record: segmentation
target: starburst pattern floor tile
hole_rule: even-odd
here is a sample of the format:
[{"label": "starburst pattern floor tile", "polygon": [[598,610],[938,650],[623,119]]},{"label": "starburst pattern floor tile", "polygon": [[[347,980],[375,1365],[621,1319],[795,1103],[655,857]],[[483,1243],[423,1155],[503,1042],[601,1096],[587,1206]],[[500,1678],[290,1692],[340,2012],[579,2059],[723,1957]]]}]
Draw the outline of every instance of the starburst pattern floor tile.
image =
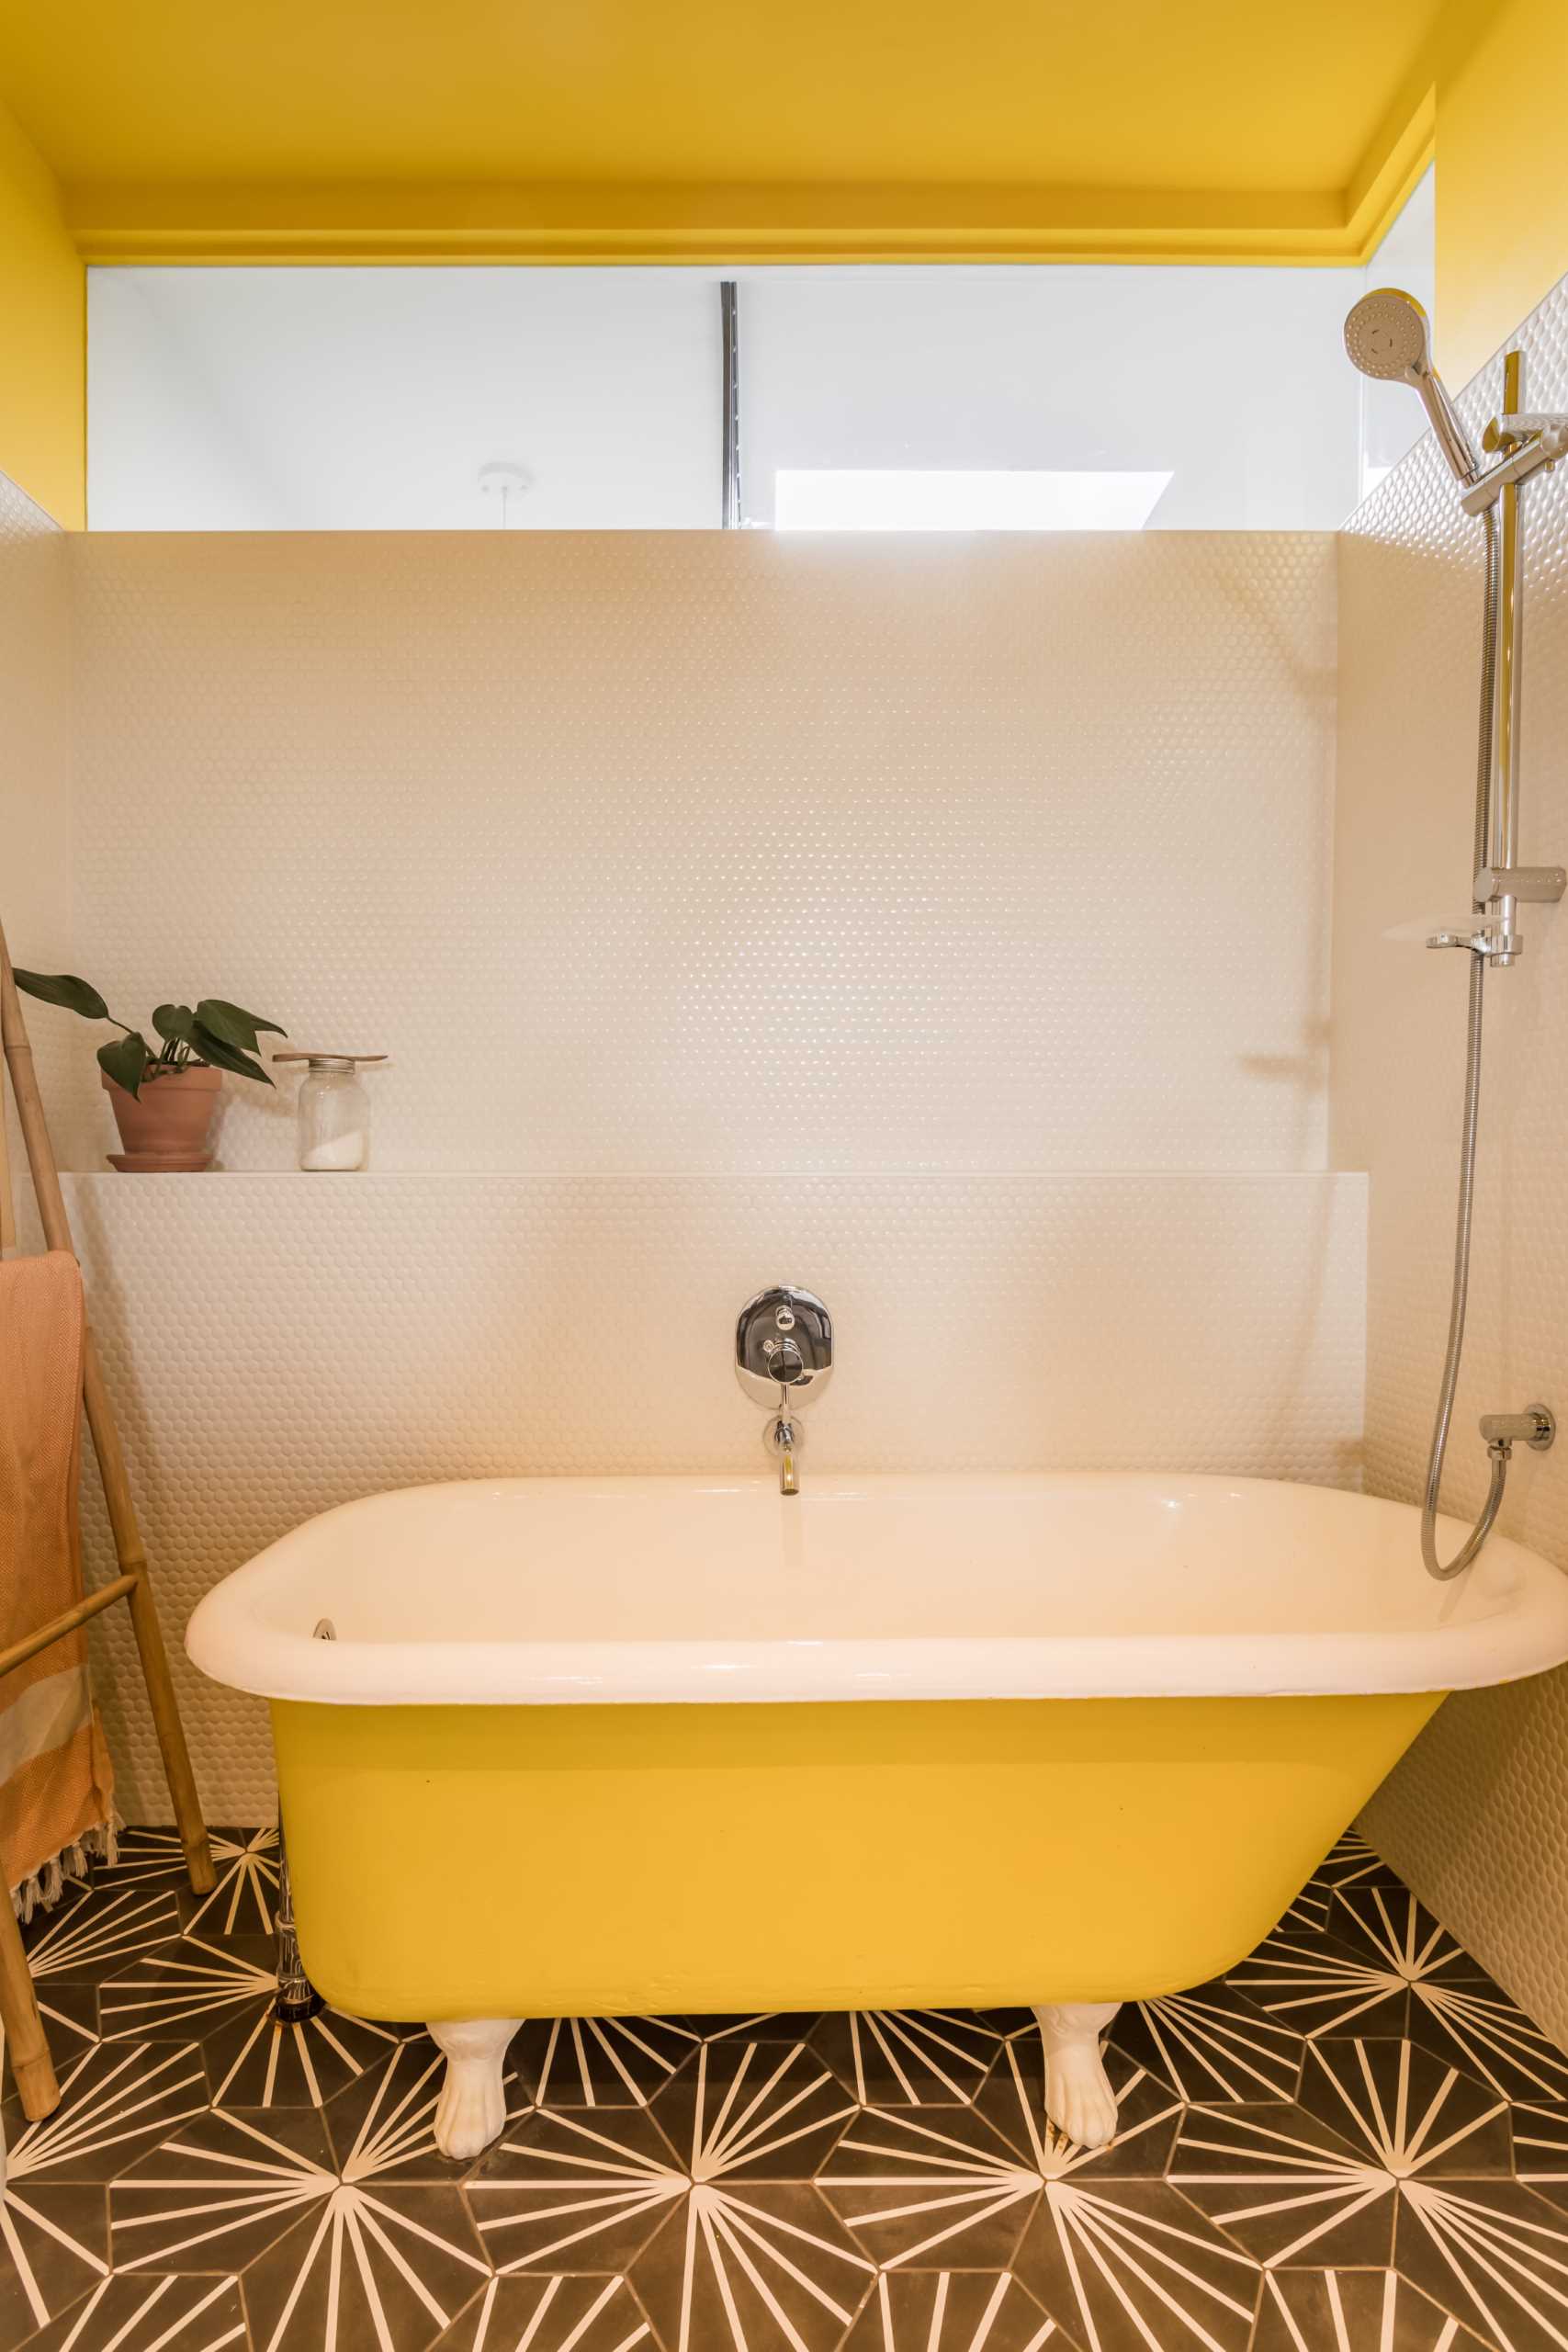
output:
[{"label": "starburst pattern floor tile", "polygon": [[1027,2008],[999,2007],[954,2014],[972,2015],[983,2025],[994,2031],[1004,2041],[1034,2034],[1038,2030],[1032,2011]]},{"label": "starburst pattern floor tile", "polygon": [[1286,1909],[1278,1924],[1276,1932],[1286,1935],[1316,1933],[1326,1928],[1333,1897],[1332,1889],[1309,1881]]},{"label": "starburst pattern floor tile", "polygon": [[346,2084],[380,2064],[401,2039],[399,2030],[351,2017],[328,2006],[300,2023],[279,2021],[269,2003],[223,2025],[206,2041],[203,2052],[216,2108],[318,2106],[330,2099]]},{"label": "starburst pattern floor tile", "polygon": [[1472,2328],[1493,2352],[1558,2352],[1568,2340],[1568,2218],[1517,2181],[1412,2180],[1402,2184],[1394,2262],[1400,2273]]},{"label": "starburst pattern floor tile", "polygon": [[138,1830],[25,1931],[64,2096],[54,2116],[27,2126],[14,2092],[3,2108],[12,2161],[0,2205],[0,2348],[26,2352],[1568,2352],[1568,2060],[1352,1832],[1325,1859],[1274,1932],[1223,1981],[1122,2009],[1104,2043],[1119,2127],[1104,2150],[1073,2147],[1045,2120],[1043,2053],[1029,2011],[880,2011],[530,2020],[507,2052],[503,2133],[475,2164],[442,2157],[433,2129],[444,2064],[423,2026],[367,2023],[327,2008],[300,2028],[276,2022],[276,1832],[216,1832],[219,1888],[195,1898],[172,1830]]},{"label": "starburst pattern floor tile", "polygon": [[1303,2082],[1301,2105],[1397,2179],[1448,2175],[1508,2174],[1512,2168],[1512,2137],[1507,2102],[1453,2065],[1406,2041],[1325,2039],[1312,2046]]},{"label": "starburst pattern floor tile", "polygon": [[692,2185],[670,2144],[646,2108],[585,2111],[540,2108],[506,2131],[469,2179],[467,2195],[489,2257],[497,2270],[513,2271],[535,2267],[570,2272],[622,2273]]},{"label": "starburst pattern floor tile", "polygon": [[1251,2352],[1490,2352],[1471,2331],[1391,2269],[1333,2271],[1287,2271],[1267,2277]]},{"label": "starburst pattern floor tile", "polygon": [[[430,2037],[423,2033],[400,2042],[373,2068],[362,2072],[322,2109],[332,2144],[345,2178],[436,2182],[460,2180],[472,2171],[472,2161],[446,2159],[437,2149],[433,2129],[445,2064]],[[509,2069],[503,2077],[507,2130],[523,2120],[531,2110],[531,2102],[515,2072]]]},{"label": "starburst pattern floor tile", "polygon": [[[487,2255],[502,2273],[625,2275],[662,2344],[694,2352],[761,2352],[773,2346],[814,2352],[838,2345],[871,2284],[874,2270],[808,2182],[752,2177],[747,2168],[754,2125],[767,2130],[768,2101],[743,2121],[735,2091],[768,2092],[763,2077],[751,2088],[739,2067],[721,2084],[717,2107],[698,2103],[689,2110],[691,2164],[680,2158],[648,2109],[536,2109],[505,2135],[500,2149],[469,2181],[468,2195]],[[741,2044],[773,2063],[800,2046]]]},{"label": "starburst pattern floor tile", "polygon": [[1187,2102],[1276,2100],[1293,2096],[1300,2081],[1304,2044],[1301,2032],[1272,2018],[1234,1985],[1217,1982],[1187,1993],[1124,2006],[1111,2024],[1116,2045],[1171,2085]]},{"label": "starburst pattern floor tile", "polygon": [[[96,1986],[36,1982],[35,1990],[40,2015],[58,2072],[63,2070],[100,2038],[98,1995]],[[0,2048],[0,2099],[10,2095],[16,2089],[8,2050]]]},{"label": "starburst pattern floor tile", "polygon": [[1225,1981],[1279,2024],[1309,2040],[1322,2034],[1403,2035],[1406,2029],[1412,1991],[1408,1978],[1374,1954],[1353,1949],[1326,1928],[1319,1931],[1275,1930]]},{"label": "starburst pattern floor tile", "polygon": [[1383,1970],[1413,1985],[1487,1980],[1486,1973],[1404,1887],[1385,1883],[1355,1884],[1336,1894],[1328,1924],[1337,1940]]},{"label": "starburst pattern floor tile", "polygon": [[805,2183],[748,2182],[732,2188],[717,2180],[696,2183],[630,2268],[630,2283],[662,2344],[683,2352],[834,2352],[874,2283],[874,2270],[834,2220],[814,2188]]},{"label": "starburst pattern floor tile", "polygon": [[107,2040],[132,2038],[200,2041],[235,2018],[270,2003],[276,1995],[276,1946],[269,1939],[228,1939],[221,1942],[193,1936],[144,1953],[103,1985],[100,1996],[101,2031]]},{"label": "starburst pattern floor tile", "polygon": [[1234,1973],[1229,1982],[1277,2021],[1314,2039],[1327,2036],[1405,2037],[1454,2062],[1506,2098],[1568,2098],[1568,2061],[1404,1888],[1379,1883],[1336,1892],[1326,1930],[1314,1934],[1281,1928]]},{"label": "starburst pattern floor tile", "polygon": [[1293,2102],[1270,2107],[1188,2109],[1168,2175],[1173,2184],[1244,2252],[1267,2267],[1386,2266],[1392,2257],[1396,2182],[1391,2172]]},{"label": "starburst pattern floor tile", "polygon": [[[1453,2061],[1504,2097],[1516,2098],[1568,2097],[1568,2061],[1406,1889],[1379,1883],[1336,1894],[1330,1927],[1337,1941],[1360,1955],[1366,1966],[1392,1993],[1397,1982],[1409,1987],[1401,2030],[1422,2046]],[[1355,2030],[1381,2031],[1393,2013],[1389,2006],[1374,2003],[1356,2018]]]},{"label": "starburst pattern floor tile", "polygon": [[54,2314],[70,2309],[107,2276],[109,2268],[107,2222],[103,2188],[33,2177],[13,2162],[0,2195],[0,2344],[17,2346],[29,2339]]},{"label": "starburst pattern floor tile", "polygon": [[389,2188],[344,2178],[311,2211],[258,2257],[241,2280],[253,2343],[259,2352],[317,2352],[317,2347],[380,2345],[403,2352],[421,2352],[437,2340],[482,2283],[487,2268],[457,2191],[420,2187]]},{"label": "starburst pattern floor tile", "polygon": [[1403,1884],[1396,1872],[1357,1831],[1353,1829],[1346,1831],[1314,1871],[1308,1885],[1338,1894],[1358,1886],[1378,1884],[1397,1888]]},{"label": "starburst pattern floor tile", "polygon": [[1046,2185],[1010,2266],[1021,2283],[1077,2344],[1110,2352],[1248,2352],[1262,2271],[1168,2183],[1118,2179],[1085,2172]]},{"label": "starburst pattern floor tile", "polygon": [[10,2177],[47,2176],[50,2179],[108,2182],[187,2120],[202,2116],[209,2104],[198,2049],[190,2044],[100,2043],[84,2052],[60,2082],[61,2102],[48,2118],[24,2125],[19,2100],[7,2101],[4,2115]]},{"label": "starburst pattern floor tile", "polygon": [[1568,2099],[1568,2057],[1494,1984],[1488,1981],[1416,1985],[1413,1992],[1408,2030],[1413,2040],[1447,2057],[1506,2098],[1523,2101]]},{"label": "starburst pattern floor tile", "polygon": [[229,2278],[113,2275],[28,2341],[28,2352],[245,2352],[248,2335],[238,2280]]},{"label": "starburst pattern floor tile", "polygon": [[1035,2352],[1051,2342],[1066,2346],[1059,2330],[1010,2272],[883,2272],[847,2338],[843,2352]]},{"label": "starburst pattern floor tile", "polygon": [[316,2111],[249,2116],[209,2111],[170,2138],[116,2183],[109,2198],[116,2268],[179,2272],[220,2269],[237,2273],[300,2217],[330,2198],[336,2184],[336,2169],[324,2121]]},{"label": "starburst pattern floor tile", "polygon": [[536,2103],[547,2106],[585,2107],[646,2105],[702,2044],[702,2034],[685,2019],[618,2018],[529,2020],[513,2039],[509,2061]]},{"label": "starburst pattern floor tile", "polygon": [[110,2192],[113,2258],[118,2271],[196,2274],[218,2268],[240,2277],[254,2346],[270,2352],[330,2352],[359,2341],[416,2349],[435,2341],[490,2273],[458,2187],[401,2179],[395,2125],[355,2141],[347,2160],[338,2160],[321,2115],[209,2113],[115,2183]]},{"label": "starburst pattern floor tile", "polygon": [[680,2072],[653,2103],[652,2112],[671,2146],[682,2155],[694,2180],[744,2178],[792,2181],[812,2178],[855,2110],[855,2103],[831,2071],[808,2045],[733,2040],[702,2046],[692,2064]]},{"label": "starburst pattern floor tile", "polygon": [[1180,2097],[1168,2085],[1113,2045],[1103,2052],[1107,2073],[1117,2099],[1117,2134],[1106,2147],[1091,2152],[1068,2140],[1051,2124],[1044,2110],[1044,2056],[1037,2035],[1010,2043],[977,2098],[975,2109],[1043,2181],[1062,2178],[1092,2165],[1098,2173],[1156,2179],[1167,2172],[1182,2111]]},{"label": "starburst pattern floor tile", "polygon": [[177,1830],[169,1826],[131,1826],[119,1831],[115,1861],[95,1863],[90,1873],[91,1883],[98,1890],[122,1890],[129,1886],[165,1885],[189,1894],[184,1850]]},{"label": "starburst pattern floor tile", "polygon": [[624,2278],[558,2276],[492,2278],[439,2341],[437,2352],[632,2352],[639,2345],[656,2352],[649,2323]]},{"label": "starburst pattern floor tile", "polygon": [[1354,1830],[1346,1832],[1289,1905],[1279,1925],[1278,1933],[1315,1933],[1326,1928],[1337,1894],[1364,1885],[1401,1886],[1397,1875]]},{"label": "starburst pattern floor tile", "polygon": [[172,1887],[132,1887],[104,1891],[91,1883],[67,1895],[52,1912],[36,1914],[27,1939],[28,1964],[40,1996],[56,1985],[99,1985],[122,1971],[140,1956],[177,1939],[182,1930],[178,1902]]},{"label": "starburst pattern floor tile", "polygon": [[1568,2106],[1538,2107],[1524,2104],[1515,2107],[1512,2118],[1516,2176],[1560,2207],[1568,2208]]},{"label": "starburst pattern floor tile", "polygon": [[810,2037],[811,2044],[860,2104],[925,2107],[970,2104],[1007,2041],[1005,2031],[972,2015],[948,2011],[874,2010],[825,2015]]},{"label": "starburst pattern floor tile", "polygon": [[684,2020],[703,2041],[720,2041],[739,2039],[751,2041],[806,2041],[821,2021],[821,2012],[762,2012],[741,2015],[692,2015]]},{"label": "starburst pattern floor tile", "polygon": [[867,2109],[852,2121],[818,2177],[818,2185],[833,2211],[879,2267],[1005,2268],[1010,2265],[1025,2221],[1040,2193],[1043,2177],[975,2109],[951,2109],[942,2110]]},{"label": "starburst pattern floor tile", "polygon": [[182,1885],[182,1905],[189,1932],[272,1935],[276,1927],[276,1909],[279,1875],[277,1828],[274,1826],[253,1829],[219,1827],[209,1834],[217,1883],[211,1894],[197,1897]]},{"label": "starburst pattern floor tile", "polygon": [[275,1940],[252,1937],[209,1938],[192,1936],[146,1954],[102,1988],[98,2003],[104,2040],[187,2038],[200,2042],[214,2107],[321,2106],[352,2079],[386,2058],[402,2037],[399,2030],[346,2016],[327,2007],[304,2023],[281,2023],[274,2013],[277,1984]]}]

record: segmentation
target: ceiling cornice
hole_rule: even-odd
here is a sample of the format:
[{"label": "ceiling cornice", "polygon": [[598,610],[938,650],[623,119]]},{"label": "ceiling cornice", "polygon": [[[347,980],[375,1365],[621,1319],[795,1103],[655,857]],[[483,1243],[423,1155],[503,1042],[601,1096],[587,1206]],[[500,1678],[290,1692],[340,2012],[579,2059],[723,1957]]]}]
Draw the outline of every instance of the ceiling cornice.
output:
[{"label": "ceiling cornice", "polygon": [[502,185],[84,186],[65,190],[65,216],[84,258],[94,263],[430,263],[681,264],[853,262],[1055,262],[1344,265],[1360,262],[1376,243],[1431,153],[1432,109],[1429,91],[1378,171],[1353,198],[1066,187],[551,183]]}]

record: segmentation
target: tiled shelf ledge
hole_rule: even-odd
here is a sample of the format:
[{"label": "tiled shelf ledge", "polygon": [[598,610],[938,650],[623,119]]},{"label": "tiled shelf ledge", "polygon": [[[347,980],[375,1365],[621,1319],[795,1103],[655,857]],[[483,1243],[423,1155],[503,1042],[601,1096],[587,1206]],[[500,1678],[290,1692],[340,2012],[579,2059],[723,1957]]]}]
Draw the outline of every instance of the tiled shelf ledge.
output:
[{"label": "tiled shelf ledge", "polygon": [[1089,1169],[1038,1167],[966,1169],[945,1164],[927,1166],[893,1164],[851,1170],[784,1166],[767,1170],[558,1168],[372,1167],[352,1171],[303,1170],[298,1168],[212,1168],[206,1170],[127,1173],[104,1167],[60,1170],[63,1184],[104,1184],[113,1189],[142,1183],[189,1186],[228,1182],[284,1183],[334,1174],[338,1184],[402,1182],[599,1183],[618,1185],[671,1182],[729,1189],[755,1184],[851,1187],[927,1182],[981,1187],[998,1184],[1080,1185],[1106,1181],[1159,1185],[1317,1185],[1337,1177],[1365,1180],[1362,1170],[1146,1168],[1115,1165]]}]

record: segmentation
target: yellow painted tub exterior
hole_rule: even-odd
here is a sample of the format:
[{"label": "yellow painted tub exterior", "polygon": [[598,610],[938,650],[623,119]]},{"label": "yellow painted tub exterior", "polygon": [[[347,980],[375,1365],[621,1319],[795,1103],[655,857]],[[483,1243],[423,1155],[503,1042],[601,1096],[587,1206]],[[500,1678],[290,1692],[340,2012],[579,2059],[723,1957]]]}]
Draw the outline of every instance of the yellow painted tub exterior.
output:
[{"label": "yellow painted tub exterior", "polygon": [[1253,1949],[1435,1709],[1442,1692],[689,1705],[341,1705],[274,1699],[271,1709],[303,1960],[319,1990],[349,2013],[394,2019],[1089,2002],[1150,1996],[1208,1980]]}]

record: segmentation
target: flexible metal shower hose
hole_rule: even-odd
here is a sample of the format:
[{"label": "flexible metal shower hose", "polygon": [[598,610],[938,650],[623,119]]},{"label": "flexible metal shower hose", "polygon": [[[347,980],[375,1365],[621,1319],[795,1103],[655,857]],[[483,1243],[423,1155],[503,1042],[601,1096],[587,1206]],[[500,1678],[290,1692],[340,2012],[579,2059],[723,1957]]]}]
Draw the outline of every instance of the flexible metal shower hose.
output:
[{"label": "flexible metal shower hose", "polygon": [[[1428,1458],[1421,1520],[1422,1555],[1427,1572],[1438,1580],[1450,1580],[1472,1564],[1490,1534],[1502,1502],[1507,1470],[1506,1449],[1492,1448],[1490,1485],[1483,1510],[1457,1555],[1445,1566],[1437,1550],[1437,1521],[1445,1459],[1461,1362],[1466,1318],[1479,1115],[1486,956],[1473,949],[1470,954],[1466,1073],[1450,1324],[1440,1391]],[[1472,873],[1488,863],[1497,652],[1496,635],[1500,595],[1498,536],[1494,508],[1484,509],[1485,539],[1483,645]]]}]

